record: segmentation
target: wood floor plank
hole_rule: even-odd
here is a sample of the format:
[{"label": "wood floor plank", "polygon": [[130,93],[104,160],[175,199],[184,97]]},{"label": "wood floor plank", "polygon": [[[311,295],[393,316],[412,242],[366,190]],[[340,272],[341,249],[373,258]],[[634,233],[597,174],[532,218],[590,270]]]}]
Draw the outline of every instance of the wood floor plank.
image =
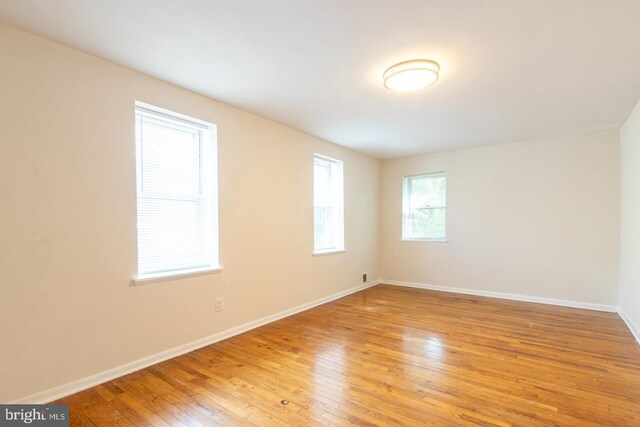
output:
[{"label": "wood floor plank", "polygon": [[369,425],[374,426],[484,426],[495,427],[522,426],[640,426],[640,347],[617,314],[383,285],[379,285],[67,397],[55,403],[70,403],[72,425],[307,426]]}]

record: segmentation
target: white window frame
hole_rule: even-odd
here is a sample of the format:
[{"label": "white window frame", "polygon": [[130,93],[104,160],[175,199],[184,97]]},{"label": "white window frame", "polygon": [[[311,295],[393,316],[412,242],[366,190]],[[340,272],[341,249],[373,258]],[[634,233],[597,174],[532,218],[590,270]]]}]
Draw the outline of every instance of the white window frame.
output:
[{"label": "white window frame", "polygon": [[314,175],[314,235],[314,246],[313,255],[320,255],[345,252],[344,235],[344,166],[343,161],[314,152],[314,160],[313,164],[314,170],[317,162],[329,167],[331,194],[331,214],[334,227],[333,238],[333,245],[326,247],[320,247],[316,240],[315,231],[316,220],[315,215],[316,204],[315,185],[315,172]]},{"label": "white window frame", "polygon": [[[406,241],[445,242],[448,242],[447,237],[447,187],[448,181],[446,172],[438,172],[434,173],[405,176],[403,179],[402,206],[402,235],[401,240]],[[418,209],[444,209],[445,215],[445,235],[441,237],[432,237],[413,235],[409,234],[411,227],[411,203],[410,199],[411,189],[410,187],[413,180],[418,179],[440,178],[445,177],[445,202],[443,206],[427,206]]]},{"label": "white window frame", "polygon": [[[145,116],[171,123],[181,126],[199,130],[202,136],[201,143],[202,158],[209,160],[199,168],[202,185],[202,202],[209,204],[207,212],[207,223],[204,228],[207,235],[205,243],[208,247],[207,252],[207,261],[203,264],[188,268],[159,271],[140,271],[139,254],[140,256],[139,235],[136,236],[136,266],[137,273],[133,280],[133,284],[142,284],[163,281],[219,272],[223,269],[219,261],[218,198],[217,126],[211,123],[142,102],[135,101],[135,113],[136,123],[139,116]],[[139,198],[144,197],[153,198],[153,195],[146,195],[142,188],[142,159],[141,144],[137,133],[138,129],[136,125],[135,145],[136,149],[136,212]]]}]

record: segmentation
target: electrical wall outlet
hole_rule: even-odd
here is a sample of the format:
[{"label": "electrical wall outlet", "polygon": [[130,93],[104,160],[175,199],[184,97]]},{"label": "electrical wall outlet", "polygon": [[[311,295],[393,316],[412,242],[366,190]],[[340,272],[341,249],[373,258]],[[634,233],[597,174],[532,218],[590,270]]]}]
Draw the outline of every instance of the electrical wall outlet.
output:
[{"label": "electrical wall outlet", "polygon": [[367,282],[367,273],[363,273],[362,276],[362,282],[365,283]]},{"label": "electrical wall outlet", "polygon": [[224,298],[222,297],[217,297],[215,301],[215,310],[216,312],[223,311],[224,309]]}]

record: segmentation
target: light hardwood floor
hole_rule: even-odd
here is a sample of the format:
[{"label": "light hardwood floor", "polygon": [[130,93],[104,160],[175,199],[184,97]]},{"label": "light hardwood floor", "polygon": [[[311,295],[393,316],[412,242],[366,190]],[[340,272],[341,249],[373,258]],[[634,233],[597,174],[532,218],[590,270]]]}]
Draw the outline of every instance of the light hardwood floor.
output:
[{"label": "light hardwood floor", "polygon": [[76,394],[55,403],[70,403],[72,425],[287,425],[556,426],[640,426],[640,347],[617,314],[389,286],[379,285]]}]

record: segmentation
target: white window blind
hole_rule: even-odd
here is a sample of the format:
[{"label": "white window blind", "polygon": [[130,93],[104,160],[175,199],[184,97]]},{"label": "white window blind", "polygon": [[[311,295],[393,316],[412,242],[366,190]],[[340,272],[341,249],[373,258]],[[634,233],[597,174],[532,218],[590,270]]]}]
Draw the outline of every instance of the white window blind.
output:
[{"label": "white window blind", "polygon": [[138,278],[165,276],[214,268],[218,267],[217,218],[217,198],[215,134],[215,126],[146,105],[136,104],[135,120],[136,126],[138,272]]},{"label": "white window blind", "polygon": [[446,236],[446,173],[441,173],[404,177],[403,206],[403,217],[402,236],[404,240],[444,240]]},{"label": "white window blind", "polygon": [[314,252],[318,253],[344,250],[343,199],[343,162],[338,160],[316,154],[314,158]]}]

